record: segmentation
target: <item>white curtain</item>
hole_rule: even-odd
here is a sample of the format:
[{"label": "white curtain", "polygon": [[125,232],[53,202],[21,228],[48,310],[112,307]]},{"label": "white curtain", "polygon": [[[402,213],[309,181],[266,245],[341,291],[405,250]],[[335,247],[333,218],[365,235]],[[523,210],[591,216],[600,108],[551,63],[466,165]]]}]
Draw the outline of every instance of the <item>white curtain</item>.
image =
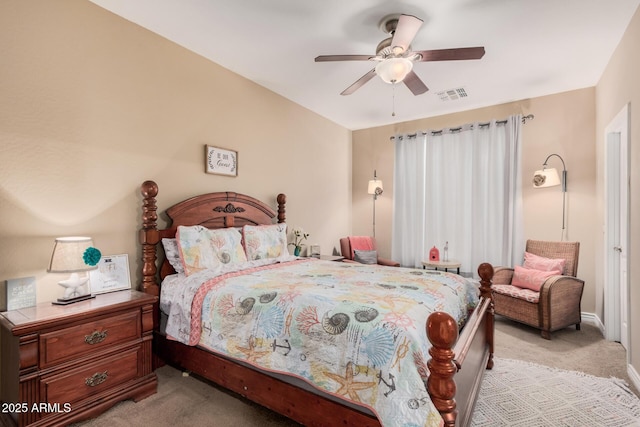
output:
[{"label": "white curtain", "polygon": [[464,125],[459,128],[420,132],[415,135],[395,135],[394,197],[392,249],[393,259],[408,267],[422,267],[422,261],[428,259],[429,250],[434,246],[438,248],[442,259],[444,244],[448,242],[448,258],[462,263],[461,271],[470,272],[477,276],[477,266],[483,262],[511,266],[522,261],[524,246],[522,231],[521,162],[521,115],[513,115],[506,120]]}]

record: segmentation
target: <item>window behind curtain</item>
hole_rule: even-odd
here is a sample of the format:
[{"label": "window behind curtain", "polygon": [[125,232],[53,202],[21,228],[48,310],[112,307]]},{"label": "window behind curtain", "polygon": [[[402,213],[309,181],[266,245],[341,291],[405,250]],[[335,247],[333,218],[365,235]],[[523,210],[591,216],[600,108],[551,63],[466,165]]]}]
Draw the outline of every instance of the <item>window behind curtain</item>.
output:
[{"label": "window behind curtain", "polygon": [[522,257],[524,242],[522,235],[521,161],[520,156],[521,115],[515,115],[502,122],[493,121],[487,124],[468,124],[454,130],[446,129],[437,132],[427,131],[414,136],[398,135],[395,139],[394,196],[392,258],[409,267],[421,267],[431,247],[436,246],[442,252],[447,241],[449,259],[461,261],[461,271],[476,273],[478,265],[484,261],[497,265],[512,265]]}]

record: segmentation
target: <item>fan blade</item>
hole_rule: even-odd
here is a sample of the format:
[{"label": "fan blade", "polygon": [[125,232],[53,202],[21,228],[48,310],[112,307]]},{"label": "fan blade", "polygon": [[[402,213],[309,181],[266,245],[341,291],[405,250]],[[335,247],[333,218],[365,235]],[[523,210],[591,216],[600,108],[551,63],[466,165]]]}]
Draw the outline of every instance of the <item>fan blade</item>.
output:
[{"label": "fan blade", "polygon": [[433,61],[467,60],[479,59],[483,57],[485,53],[484,47],[471,47],[467,48],[458,48],[434,50],[415,51],[411,53],[420,55],[420,58],[414,60],[420,62]]},{"label": "fan blade", "polygon": [[401,15],[398,20],[391,44],[391,48],[399,47],[403,48],[401,53],[407,51],[416,34],[423,22],[421,19],[411,15]]},{"label": "fan blade", "polygon": [[377,56],[373,55],[322,55],[315,58],[315,62],[341,61],[365,61],[373,59]]},{"label": "fan blade", "polygon": [[341,95],[350,95],[370,80],[376,75],[375,68],[374,68],[351,85],[342,92],[341,91]]},{"label": "fan blade", "polygon": [[417,75],[414,71],[410,71],[406,76],[403,81],[405,84],[414,95],[419,95],[424,93],[428,91],[429,89]]}]

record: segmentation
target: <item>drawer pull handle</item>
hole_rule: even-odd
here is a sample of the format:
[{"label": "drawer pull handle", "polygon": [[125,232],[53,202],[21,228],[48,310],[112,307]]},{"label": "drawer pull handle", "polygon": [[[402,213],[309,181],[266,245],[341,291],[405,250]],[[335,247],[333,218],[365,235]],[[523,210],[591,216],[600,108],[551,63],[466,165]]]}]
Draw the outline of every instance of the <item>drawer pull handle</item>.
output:
[{"label": "drawer pull handle", "polygon": [[106,380],[108,376],[107,371],[103,371],[105,372],[98,372],[94,374],[90,377],[85,379],[85,384],[90,387],[94,387],[102,383]]},{"label": "drawer pull handle", "polygon": [[106,330],[104,331],[95,331],[89,335],[85,335],[85,341],[86,343],[91,345],[99,343],[105,340],[107,336],[107,332]]}]

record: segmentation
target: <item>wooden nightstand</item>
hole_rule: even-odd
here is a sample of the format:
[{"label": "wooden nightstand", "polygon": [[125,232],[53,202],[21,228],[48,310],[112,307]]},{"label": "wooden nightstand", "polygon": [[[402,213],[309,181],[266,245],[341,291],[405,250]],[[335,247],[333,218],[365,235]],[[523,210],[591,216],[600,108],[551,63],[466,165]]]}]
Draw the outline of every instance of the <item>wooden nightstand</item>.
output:
[{"label": "wooden nightstand", "polygon": [[33,425],[38,426],[63,425],[96,416],[119,401],[131,398],[137,401],[156,393],[157,379],[152,367],[153,308],[158,298],[138,291],[120,291],[99,295],[93,299],[66,306],[43,303],[33,307],[0,313],[1,348],[0,395],[3,413],[10,413],[19,426]]}]

